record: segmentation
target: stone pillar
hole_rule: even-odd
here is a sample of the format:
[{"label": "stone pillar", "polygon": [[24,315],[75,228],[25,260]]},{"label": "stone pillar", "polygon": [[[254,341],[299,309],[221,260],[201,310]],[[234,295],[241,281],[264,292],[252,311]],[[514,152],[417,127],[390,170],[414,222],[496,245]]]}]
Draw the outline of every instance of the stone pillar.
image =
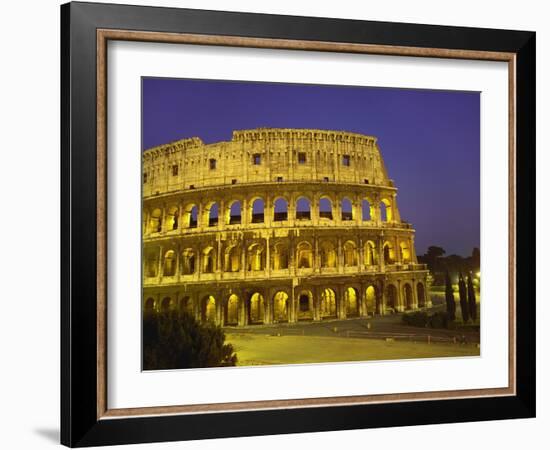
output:
[{"label": "stone pillar", "polygon": [[378,242],[378,251],[379,267],[381,272],[385,272],[385,267],[384,246],[384,237],[383,235],[379,237]]},{"label": "stone pillar", "polygon": [[269,229],[271,228],[274,216],[274,207],[273,202],[271,196],[267,196],[265,200],[264,207],[264,222],[267,228]]},{"label": "stone pillar", "polygon": [[379,199],[375,198],[374,200],[373,198],[373,203],[371,206],[371,213],[372,211],[371,217],[371,221],[375,222],[376,224],[380,224],[381,220],[380,209]]},{"label": "stone pillar", "polygon": [[405,308],[403,302],[403,296],[402,289],[401,280],[397,280],[397,303],[396,310],[400,312],[404,311]]},{"label": "stone pillar", "polygon": [[245,314],[245,293],[242,289],[238,294],[239,298],[238,306],[237,319],[238,323],[236,324],[239,326],[244,326],[246,325]]},{"label": "stone pillar", "polygon": [[317,195],[315,195],[309,200],[311,201],[310,206],[310,219],[313,225],[316,226],[319,224],[320,218],[320,213],[319,202],[320,200]]},{"label": "stone pillar", "polygon": [[175,275],[178,282],[179,282],[180,278],[180,254],[181,252],[179,246],[176,246],[176,252],[175,271]]},{"label": "stone pillar", "polygon": [[295,291],[294,287],[292,287],[291,292],[291,297],[289,298],[290,302],[289,314],[289,322],[292,323],[296,323],[297,321],[296,301],[295,296]]},{"label": "stone pillar", "polygon": [[380,315],[384,315],[385,313],[385,293],[384,285],[382,282],[375,288],[376,304],[376,310]]},{"label": "stone pillar", "polygon": [[398,223],[401,221],[398,207],[397,206],[396,193],[392,194],[392,220],[397,223]]},{"label": "stone pillar", "polygon": [[241,265],[240,269],[241,274],[241,278],[246,278],[246,273],[247,269],[246,264],[246,244],[244,240],[241,243]]},{"label": "stone pillar", "polygon": [[321,266],[320,262],[319,247],[319,240],[317,236],[315,236],[314,239],[314,253],[313,264],[314,270],[316,273],[320,273],[320,266]]},{"label": "stone pillar", "polygon": [[195,271],[197,280],[200,280],[201,275],[202,271],[202,266],[201,268],[202,262],[200,245],[198,248],[197,246],[196,262]]},{"label": "stone pillar", "polygon": [[337,249],[338,265],[337,263],[338,271],[339,273],[343,273],[343,264],[342,245],[341,238],[339,235],[337,243],[338,248]]},{"label": "stone pillar", "polygon": [[159,246],[159,258],[158,265],[157,276],[159,280],[159,283],[162,279],[163,273],[163,246]]},{"label": "stone pillar", "polygon": [[165,217],[165,205],[163,205],[161,211],[161,224],[160,222],[161,228],[160,230],[161,232],[166,230]]},{"label": "stone pillar", "polygon": [[403,255],[402,254],[399,237],[397,236],[394,237],[395,246],[395,250],[394,252],[396,256],[396,263],[398,264],[402,264],[403,262],[402,257]]},{"label": "stone pillar", "polygon": [[356,196],[353,201],[352,205],[353,217],[357,226],[361,226],[362,224],[362,199],[358,196]]},{"label": "stone pillar", "polygon": [[265,256],[266,254],[265,265],[265,271],[268,277],[270,276],[271,272],[271,263],[270,240],[268,235],[265,240],[265,247],[266,251]]},{"label": "stone pillar", "polygon": [[359,268],[359,271],[362,272],[365,270],[365,260],[364,243],[362,238],[360,236],[359,241],[359,260],[358,264]]},{"label": "stone pillar", "polygon": [[222,247],[221,238],[219,234],[218,235],[216,241],[217,246],[216,251],[216,265],[215,269],[214,269],[216,273],[215,277],[220,279],[220,274],[222,271]]},{"label": "stone pillar", "polygon": [[410,249],[409,247],[410,257],[411,263],[416,264],[418,263],[415,247],[414,239],[414,235],[411,235],[409,242]]},{"label": "stone pillar", "polygon": [[226,226],[225,222],[226,216],[225,203],[224,199],[223,199],[219,201],[218,206],[218,229],[224,230],[225,226]]},{"label": "stone pillar", "polygon": [[223,327],[224,325],[223,303],[223,298],[221,292],[217,294],[216,301],[216,322],[218,325]]},{"label": "stone pillar", "polygon": [[411,284],[412,282],[412,309],[418,309],[418,298],[415,279],[412,279]]},{"label": "stone pillar", "polygon": [[366,287],[365,285],[361,284],[360,286],[359,301],[360,299],[359,308],[359,313],[360,317],[366,317],[368,312],[367,308]]},{"label": "stone pillar", "polygon": [[144,222],[143,226],[142,235],[148,234],[149,230],[150,215],[150,211],[148,210],[146,210],[144,216]]},{"label": "stone pillar", "polygon": [[249,224],[248,209],[248,202],[247,198],[244,198],[241,205],[241,223],[243,227],[245,227]]}]

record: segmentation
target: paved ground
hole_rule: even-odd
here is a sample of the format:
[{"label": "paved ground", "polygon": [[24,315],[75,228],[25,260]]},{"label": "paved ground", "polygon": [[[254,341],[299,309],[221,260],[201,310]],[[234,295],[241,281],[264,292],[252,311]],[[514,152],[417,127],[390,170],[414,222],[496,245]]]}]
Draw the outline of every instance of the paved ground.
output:
[{"label": "paved ground", "polygon": [[[273,336],[305,336],[378,339],[384,340],[391,339],[395,341],[455,343],[461,343],[476,344],[480,342],[479,331],[471,327],[460,328],[456,330],[439,329],[412,327],[402,324],[401,319],[402,314],[383,315],[372,318],[359,318],[343,320],[324,320],[320,322],[300,322],[293,324],[284,323],[273,325],[254,325],[243,328],[225,327],[226,334],[235,334],[242,335],[251,334]],[[429,312],[440,311],[442,307],[434,307]]]},{"label": "paved ground", "polygon": [[479,356],[480,350],[476,344],[433,343],[408,341],[389,341],[378,339],[350,338],[314,336],[276,336],[251,333],[247,334],[227,334],[227,341],[234,346],[238,360],[237,364],[241,366],[258,365],[291,364],[320,363],[380,360],[411,359],[441,357],[454,357]]}]

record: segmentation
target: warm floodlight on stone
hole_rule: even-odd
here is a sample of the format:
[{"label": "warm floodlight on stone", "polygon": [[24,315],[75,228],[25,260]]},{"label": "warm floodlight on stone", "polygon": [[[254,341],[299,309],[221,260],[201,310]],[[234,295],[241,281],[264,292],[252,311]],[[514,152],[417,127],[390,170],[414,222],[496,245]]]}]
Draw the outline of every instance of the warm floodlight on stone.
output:
[{"label": "warm floodlight on stone", "polygon": [[204,144],[199,137],[180,140],[146,150],[143,155],[143,307],[145,312],[188,311],[199,321],[211,321],[223,326],[243,326],[308,320],[317,321],[379,315],[431,306],[427,283],[428,268],[416,260],[413,225],[401,220],[397,203],[397,189],[387,173],[376,137],[340,131],[266,128],[234,131],[231,141]]}]

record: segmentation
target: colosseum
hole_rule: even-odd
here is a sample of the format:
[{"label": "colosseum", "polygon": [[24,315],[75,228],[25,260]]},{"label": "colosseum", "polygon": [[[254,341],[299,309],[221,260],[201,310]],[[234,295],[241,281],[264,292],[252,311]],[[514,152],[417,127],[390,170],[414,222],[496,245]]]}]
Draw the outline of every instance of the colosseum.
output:
[{"label": "colosseum", "polygon": [[150,313],[173,310],[188,311],[201,321],[212,321],[223,326],[249,326],[257,324],[292,323],[304,320],[316,321],[380,315],[431,306],[426,283],[428,272],[425,265],[418,264],[414,244],[414,228],[400,218],[396,197],[397,189],[388,175],[375,137],[340,131],[262,128],[234,131],[230,141],[205,144],[197,137],[180,140],[146,150],[143,155],[143,312]]}]

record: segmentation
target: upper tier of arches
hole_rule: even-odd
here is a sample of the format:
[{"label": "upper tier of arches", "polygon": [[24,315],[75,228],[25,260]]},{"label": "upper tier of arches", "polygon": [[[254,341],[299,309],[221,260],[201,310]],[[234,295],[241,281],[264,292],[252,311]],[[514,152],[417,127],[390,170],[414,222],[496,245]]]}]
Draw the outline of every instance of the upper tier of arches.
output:
[{"label": "upper tier of arches", "polygon": [[170,232],[207,232],[221,229],[234,230],[245,228],[319,226],[361,226],[411,228],[410,224],[401,222],[394,194],[367,196],[363,194],[330,192],[302,193],[297,191],[271,194],[267,195],[225,192],[226,195],[214,194],[210,196],[190,198],[187,196],[159,201],[149,201],[144,205],[143,224],[143,235]]}]

